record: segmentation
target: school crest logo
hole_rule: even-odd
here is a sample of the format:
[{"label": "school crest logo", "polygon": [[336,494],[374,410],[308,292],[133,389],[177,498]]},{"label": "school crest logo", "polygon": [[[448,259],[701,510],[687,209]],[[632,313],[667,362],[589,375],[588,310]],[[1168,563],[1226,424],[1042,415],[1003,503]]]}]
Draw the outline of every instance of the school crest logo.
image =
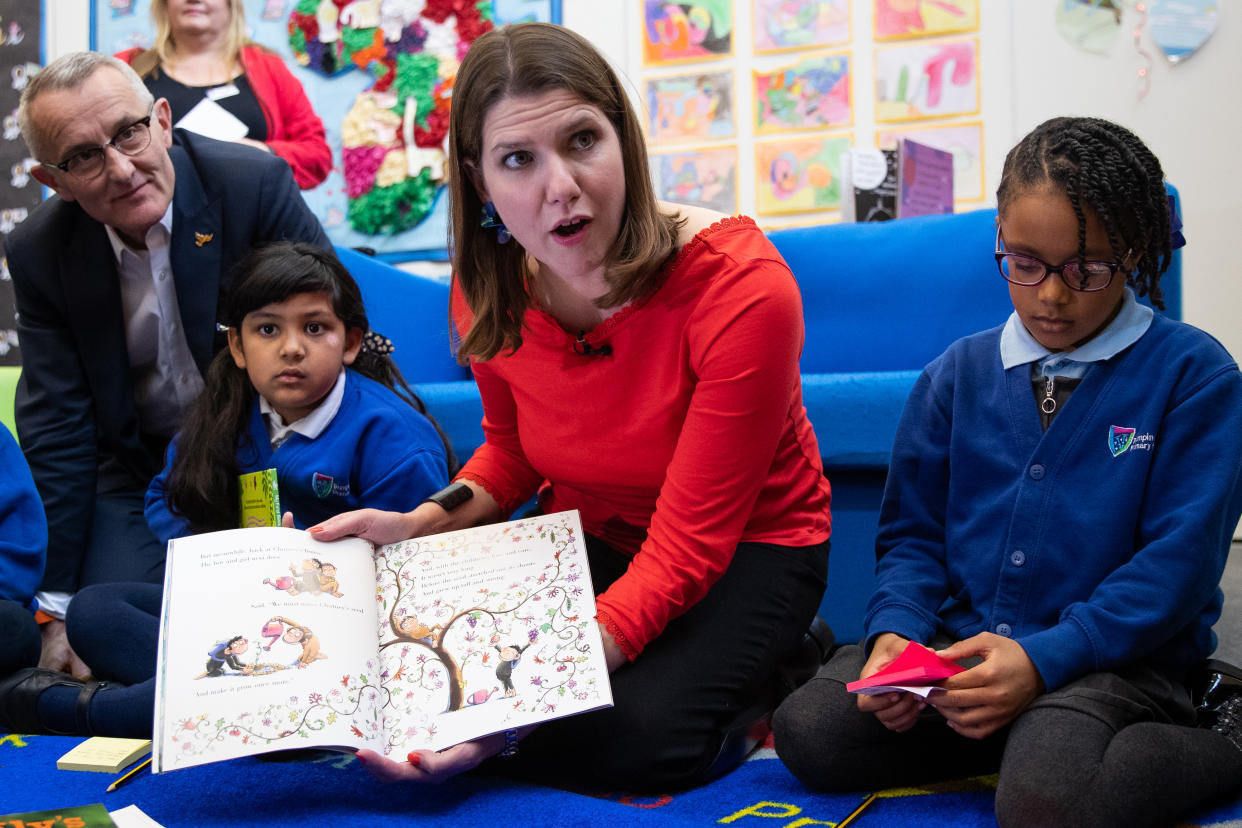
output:
[{"label": "school crest logo", "polygon": [[1135,437],[1136,429],[1132,428],[1119,427],[1114,425],[1110,427],[1109,440],[1109,448],[1113,456],[1116,457],[1124,453],[1131,448]]},{"label": "school crest logo", "polygon": [[312,483],[314,492],[318,498],[325,498],[331,494],[333,490],[334,479],[331,476],[316,472],[313,475]]}]

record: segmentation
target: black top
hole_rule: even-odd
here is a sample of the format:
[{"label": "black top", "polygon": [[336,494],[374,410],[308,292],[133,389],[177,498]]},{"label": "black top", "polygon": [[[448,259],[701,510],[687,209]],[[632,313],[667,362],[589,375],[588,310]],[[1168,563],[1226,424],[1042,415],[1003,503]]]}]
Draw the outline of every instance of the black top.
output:
[{"label": "black top", "polygon": [[[195,106],[206,97],[208,91],[226,84],[215,84],[207,86],[188,86],[177,81],[157,69],[144,79],[145,85],[156,98],[165,97],[170,103],[174,127]],[[267,141],[267,124],[258,101],[244,73],[230,81],[238,90],[238,94],[216,99],[216,103],[240,120],[249,130],[246,137],[260,141]]]}]

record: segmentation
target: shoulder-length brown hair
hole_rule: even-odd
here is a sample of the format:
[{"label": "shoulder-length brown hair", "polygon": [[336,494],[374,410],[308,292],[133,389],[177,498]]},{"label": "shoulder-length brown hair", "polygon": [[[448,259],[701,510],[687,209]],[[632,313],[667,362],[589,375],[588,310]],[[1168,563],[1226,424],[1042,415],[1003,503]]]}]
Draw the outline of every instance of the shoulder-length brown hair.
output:
[{"label": "shoulder-length brown hair", "polygon": [[[139,54],[132,60],[131,64],[140,77],[146,78],[156,71],[162,63],[168,63],[176,47],[168,15],[168,0],[151,0],[149,13],[155,28],[154,44],[151,48]],[[241,48],[252,43],[246,33],[245,10],[243,0],[227,0],[231,12],[226,43],[226,61],[231,64],[239,60]]]},{"label": "shoulder-length brown hair", "polygon": [[644,296],[656,287],[662,265],[677,248],[678,231],[684,220],[660,210],[651,182],[642,128],[619,79],[602,55],[585,39],[568,29],[548,23],[521,23],[494,29],[475,40],[461,63],[454,83],[449,135],[450,237],[455,277],[475,318],[458,351],[458,359],[490,359],[502,350],[519,348],[524,314],[530,303],[526,285],[525,252],[516,241],[499,245],[495,231],[480,228],[482,202],[470,179],[470,167],[479,168],[484,122],[490,109],[503,98],[539,95],[550,90],[564,90],[599,109],[609,119],[619,138],[625,179],[625,205],[619,234],[608,252],[606,277],[610,290],[595,303],[605,309]]}]

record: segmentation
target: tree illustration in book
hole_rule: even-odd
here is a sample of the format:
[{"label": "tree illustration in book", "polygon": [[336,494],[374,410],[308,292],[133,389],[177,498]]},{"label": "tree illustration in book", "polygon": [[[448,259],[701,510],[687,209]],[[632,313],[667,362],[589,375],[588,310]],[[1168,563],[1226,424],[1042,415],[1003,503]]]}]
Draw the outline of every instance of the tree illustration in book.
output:
[{"label": "tree illustration in book", "polygon": [[[176,621],[188,612],[176,584],[191,571],[200,596],[203,577],[225,577],[243,593],[210,630],[238,630],[228,646],[218,639],[205,673],[201,656],[194,661],[195,680],[209,674],[216,680],[187,683],[165,664],[179,648],[167,641],[161,654],[157,739],[169,768],[267,750],[315,745],[365,747],[399,755],[413,748],[440,748],[486,734],[611,704],[611,695],[594,612],[593,595],[577,512],[568,512],[405,541],[374,550],[357,539],[312,549],[306,533],[272,528],[236,530],[174,541],[165,625],[170,637],[183,635]],[[300,551],[308,558],[334,559],[343,599],[326,602],[311,592],[276,592],[260,578],[248,580],[237,571],[248,566],[260,572],[268,560],[288,560]],[[209,546],[202,539],[227,537],[230,545]],[[288,539],[300,548],[273,543],[270,538]],[[204,591],[220,601],[225,589]],[[361,580],[373,580],[374,590],[364,589]]]}]

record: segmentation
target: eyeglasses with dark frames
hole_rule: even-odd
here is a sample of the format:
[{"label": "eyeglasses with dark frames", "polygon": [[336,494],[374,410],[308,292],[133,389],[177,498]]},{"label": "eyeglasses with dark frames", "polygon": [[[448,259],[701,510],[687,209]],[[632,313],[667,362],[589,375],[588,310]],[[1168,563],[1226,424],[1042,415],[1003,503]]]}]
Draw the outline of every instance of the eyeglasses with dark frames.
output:
[{"label": "eyeglasses with dark frames", "polygon": [[1118,271],[1123,268],[1120,262],[1090,261],[1080,262],[1076,260],[1053,266],[1036,257],[1025,254],[1004,251],[1000,227],[998,226],[994,256],[1001,275],[1010,283],[1025,286],[1035,286],[1041,284],[1051,273],[1057,273],[1069,289],[1081,292],[1097,292],[1107,288]]},{"label": "eyeglasses with dark frames", "polygon": [[142,152],[149,146],[151,139],[150,123],[153,111],[153,103],[146,116],[118,130],[108,143],[79,150],[59,163],[40,162],[43,166],[58,169],[81,180],[90,180],[101,174],[106,166],[106,151],[109,147],[126,156],[135,156]]}]

